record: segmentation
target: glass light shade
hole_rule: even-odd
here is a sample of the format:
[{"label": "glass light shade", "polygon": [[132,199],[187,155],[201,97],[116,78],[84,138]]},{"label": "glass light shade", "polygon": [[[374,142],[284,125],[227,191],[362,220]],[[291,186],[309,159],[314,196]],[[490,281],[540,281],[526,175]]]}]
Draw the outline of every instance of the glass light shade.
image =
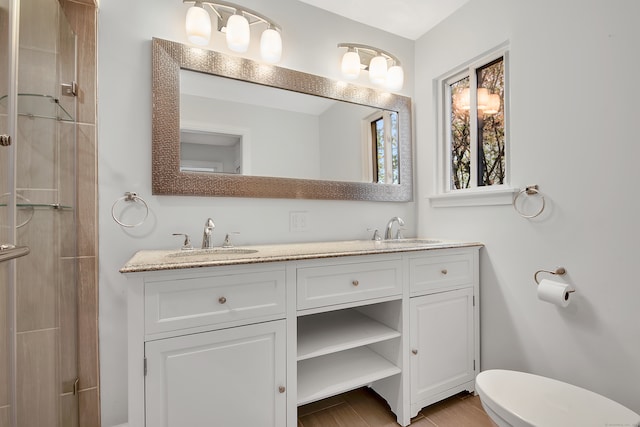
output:
[{"label": "glass light shade", "polygon": [[247,51],[250,43],[250,30],[248,21],[244,16],[238,15],[231,15],[228,20],[226,27],[226,39],[228,48],[233,51],[243,53]]},{"label": "glass light shade", "polygon": [[369,65],[369,78],[371,82],[377,85],[381,85],[385,83],[387,75],[387,61],[383,56],[377,56],[372,58]]},{"label": "glass light shade", "polygon": [[211,37],[211,23],[210,16],[204,8],[198,5],[194,5],[188,9],[185,24],[187,38],[191,43],[202,46],[208,45]]},{"label": "glass light shade", "polygon": [[500,111],[501,103],[501,99],[500,95],[496,94],[490,94],[487,107],[484,111],[485,114],[489,114],[491,115],[496,114]]},{"label": "glass light shade", "polygon": [[264,61],[271,63],[276,63],[280,61],[282,54],[282,39],[280,34],[278,31],[271,28],[269,28],[263,32],[261,36],[260,48],[261,50],[261,56]]},{"label": "glass light shade", "polygon": [[489,90],[485,88],[478,88],[477,91],[477,109],[482,111],[486,110],[489,104],[489,100],[490,96]]},{"label": "glass light shade", "polygon": [[391,91],[397,91],[402,89],[404,80],[404,73],[402,67],[397,65],[395,65],[388,69],[387,73],[386,82],[385,84],[387,89]]},{"label": "glass light shade", "polygon": [[469,88],[464,88],[454,95],[454,107],[455,109],[467,111],[470,110],[470,93]]},{"label": "glass light shade", "polygon": [[345,53],[342,59],[341,67],[342,75],[347,79],[352,80],[357,79],[360,73],[361,67],[361,62],[359,54],[355,51],[352,50]]}]

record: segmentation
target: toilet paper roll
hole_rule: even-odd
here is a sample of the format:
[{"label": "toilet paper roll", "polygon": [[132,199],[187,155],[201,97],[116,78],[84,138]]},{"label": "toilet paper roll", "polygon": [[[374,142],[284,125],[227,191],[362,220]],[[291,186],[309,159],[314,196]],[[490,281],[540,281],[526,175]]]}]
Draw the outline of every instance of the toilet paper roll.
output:
[{"label": "toilet paper roll", "polygon": [[572,289],[570,285],[546,279],[543,279],[538,286],[537,293],[539,299],[543,301],[551,303],[560,307],[567,307],[570,302],[570,292]]}]

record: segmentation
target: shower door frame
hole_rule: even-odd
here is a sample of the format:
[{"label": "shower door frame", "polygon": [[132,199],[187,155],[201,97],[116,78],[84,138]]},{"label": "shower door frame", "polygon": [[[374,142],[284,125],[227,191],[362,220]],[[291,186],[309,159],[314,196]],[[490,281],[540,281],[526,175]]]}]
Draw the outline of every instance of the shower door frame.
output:
[{"label": "shower door frame", "polygon": [[[20,0],[8,0],[9,5],[8,30],[8,40],[7,83],[7,133],[11,139],[15,140],[17,132],[18,67]],[[7,269],[8,280],[7,305],[7,341],[9,353],[8,362],[9,392],[9,426],[17,427],[17,340],[16,327],[17,323],[16,304],[16,287],[17,279],[15,259],[8,262]],[[17,151],[14,141],[8,147],[4,147],[8,152],[6,170],[9,195],[7,199],[7,234],[8,244],[17,244],[16,211],[16,167]]]}]

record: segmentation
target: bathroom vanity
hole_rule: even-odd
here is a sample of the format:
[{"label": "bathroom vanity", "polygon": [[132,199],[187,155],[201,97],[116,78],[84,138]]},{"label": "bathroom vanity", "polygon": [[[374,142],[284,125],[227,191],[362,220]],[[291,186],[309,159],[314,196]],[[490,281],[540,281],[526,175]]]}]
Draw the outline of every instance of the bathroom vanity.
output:
[{"label": "bathroom vanity", "polygon": [[478,254],[481,244],[408,239],[397,241],[363,241],[315,243],[248,247],[231,251],[140,251],[120,271],[128,276],[128,316],[129,427],[145,427],[213,425],[236,426],[256,425],[280,427],[297,425],[297,407],[362,386],[370,386],[388,402],[399,423],[405,427],[421,408],[464,390],[474,391],[474,379],[479,367]]}]

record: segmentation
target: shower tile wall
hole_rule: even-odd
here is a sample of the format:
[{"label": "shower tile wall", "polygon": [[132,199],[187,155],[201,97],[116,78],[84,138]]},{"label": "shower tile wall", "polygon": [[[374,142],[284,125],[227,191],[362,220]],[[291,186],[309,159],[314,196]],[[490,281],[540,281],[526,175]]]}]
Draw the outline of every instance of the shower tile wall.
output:
[{"label": "shower tile wall", "polygon": [[[17,411],[20,426],[33,426],[46,427],[58,425],[57,419],[50,415],[58,413],[58,400],[56,396],[58,392],[55,358],[51,358],[51,354],[55,354],[57,343],[57,332],[54,328],[35,331],[17,333],[17,358],[18,362],[17,382]],[[37,402],[37,406],[33,404]]]},{"label": "shower tile wall", "polygon": [[[8,355],[8,339],[7,335],[8,331],[7,320],[7,316],[2,315],[0,318],[0,342],[0,427],[4,427],[9,425],[9,385],[8,368],[9,364]],[[1,307],[6,307],[7,297],[7,288],[6,277],[7,275],[6,264],[0,264],[0,301]]]},{"label": "shower tile wall", "polygon": [[[56,427],[59,412],[57,395],[59,382],[57,374],[58,350],[57,294],[58,286],[56,266],[58,259],[54,218],[51,210],[23,209],[18,211],[17,222],[26,224],[17,230],[17,241],[30,247],[32,252],[29,256],[17,260],[16,308],[17,414],[20,425],[36,425],[46,427]],[[55,95],[54,88],[57,73],[43,70],[56,70],[57,10],[55,3],[37,0],[33,2],[23,2],[20,15],[20,35],[18,92],[22,94],[46,94]],[[18,203],[55,203],[56,168],[56,121],[29,117],[22,115],[18,117],[16,168]],[[18,105],[31,104],[29,99],[22,96]],[[26,111],[32,114],[32,109],[27,107]]]},{"label": "shower tile wall", "polygon": [[98,306],[97,249],[98,245],[97,226],[97,153],[96,130],[96,95],[97,69],[96,58],[97,34],[96,30],[97,12],[95,0],[59,0],[73,29],[77,33],[78,47],[77,79],[79,91],[77,102],[77,140],[76,201],[74,205],[77,209],[78,301],[78,365],[80,382],[79,407],[79,427],[100,427],[98,343]]}]

